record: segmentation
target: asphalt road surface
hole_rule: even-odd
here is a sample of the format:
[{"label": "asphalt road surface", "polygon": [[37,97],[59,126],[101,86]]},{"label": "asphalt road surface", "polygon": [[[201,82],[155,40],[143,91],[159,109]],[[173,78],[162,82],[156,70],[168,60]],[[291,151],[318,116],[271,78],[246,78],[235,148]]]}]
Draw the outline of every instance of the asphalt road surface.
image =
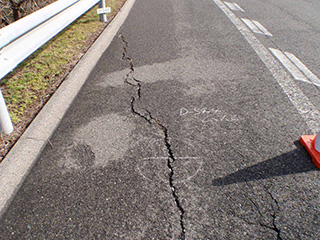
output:
[{"label": "asphalt road surface", "polygon": [[[298,142],[301,135],[316,133],[319,128],[319,90],[316,84],[319,75],[319,15],[320,3],[316,1],[267,1],[237,0],[228,5],[219,0],[137,0],[125,23],[119,32],[121,37],[116,37],[97,65],[0,222],[0,239],[250,239],[320,239],[320,173],[305,150]],[[292,67],[294,62],[302,68]],[[304,65],[297,64],[296,58]]]}]

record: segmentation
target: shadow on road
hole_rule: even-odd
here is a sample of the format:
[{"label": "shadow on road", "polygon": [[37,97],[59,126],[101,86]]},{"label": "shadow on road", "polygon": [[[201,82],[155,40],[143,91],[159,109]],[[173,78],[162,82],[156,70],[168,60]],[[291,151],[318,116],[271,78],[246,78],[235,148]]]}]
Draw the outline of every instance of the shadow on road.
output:
[{"label": "shadow on road", "polygon": [[270,178],[278,176],[288,175],[305,172],[313,171],[317,170],[317,169],[306,152],[299,143],[295,143],[298,148],[294,150],[276,157],[245,168],[221,178],[214,179],[212,183],[215,186],[219,186],[228,185],[241,182],[257,180]]}]

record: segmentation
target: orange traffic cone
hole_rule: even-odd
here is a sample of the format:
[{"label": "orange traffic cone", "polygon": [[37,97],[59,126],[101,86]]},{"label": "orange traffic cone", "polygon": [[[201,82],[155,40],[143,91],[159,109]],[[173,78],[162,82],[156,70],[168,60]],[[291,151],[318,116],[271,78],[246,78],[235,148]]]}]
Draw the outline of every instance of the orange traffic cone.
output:
[{"label": "orange traffic cone", "polygon": [[316,166],[317,167],[320,169],[320,137],[317,135],[302,135],[300,139],[300,143],[305,147],[311,156],[312,158],[312,160]]}]

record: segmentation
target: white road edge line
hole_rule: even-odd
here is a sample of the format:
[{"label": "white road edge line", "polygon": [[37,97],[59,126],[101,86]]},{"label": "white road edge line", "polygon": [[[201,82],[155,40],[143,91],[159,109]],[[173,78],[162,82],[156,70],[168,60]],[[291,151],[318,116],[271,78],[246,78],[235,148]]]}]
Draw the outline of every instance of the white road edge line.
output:
[{"label": "white road edge line", "polygon": [[269,48],[269,49],[273,54],[274,56],[278,58],[278,59],[283,65],[292,75],[296,80],[299,80],[305,82],[310,82],[302,72],[294,65],[290,59],[288,59],[286,55],[280,50],[272,48]]},{"label": "white road edge line", "polygon": [[231,11],[219,0],[213,0],[216,4],[225,14],[230,20],[237,28],[260,58],[264,63],[289,99],[303,119],[313,134],[317,134],[319,130],[320,116],[320,112],[316,108],[304,94],[291,77],[281,66],[273,56],[263,44],[255,37],[253,33],[249,31],[245,24]]},{"label": "white road edge line", "polygon": [[302,73],[304,73],[307,78],[315,85],[319,87],[320,87],[320,81],[317,76],[310,71],[294,54],[287,52],[285,52],[286,56],[299,68]]},{"label": "white road edge line", "polygon": [[250,19],[242,18],[240,19],[254,32],[260,34],[264,34]]},{"label": "white road edge line", "polygon": [[241,8],[237,3],[233,3],[235,7],[236,6],[239,10],[239,11],[244,12],[245,12],[244,9]]},{"label": "white road edge line", "polygon": [[102,55],[111,43],[113,39],[126,19],[136,0],[127,0],[117,15],[79,62],[42,110],[33,121],[11,150],[0,164],[0,217],[4,214],[7,208],[22,184],[46,145],[49,139],[59,124],[61,120],[88,77],[94,67]]}]

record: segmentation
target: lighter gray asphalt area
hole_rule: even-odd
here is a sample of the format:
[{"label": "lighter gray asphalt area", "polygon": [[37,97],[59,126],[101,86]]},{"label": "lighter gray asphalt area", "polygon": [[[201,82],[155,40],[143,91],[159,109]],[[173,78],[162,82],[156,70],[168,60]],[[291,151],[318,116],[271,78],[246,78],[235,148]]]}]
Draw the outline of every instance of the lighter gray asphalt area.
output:
[{"label": "lighter gray asphalt area", "polygon": [[[309,99],[305,87],[301,92],[302,97],[291,98],[299,91],[301,86],[271,53],[265,54],[269,47],[269,38],[236,24],[244,16],[242,11],[232,11],[235,17],[231,18],[222,10],[227,6],[221,1],[203,0],[199,1],[189,0],[136,0],[129,16],[95,66],[85,83],[37,160],[26,179],[0,220],[0,239],[243,239],[320,239],[319,211],[320,201],[319,194],[320,174],[307,153],[298,141],[301,135],[310,134],[313,130],[305,112],[298,106],[317,106],[316,89],[312,89],[313,98]],[[248,16],[257,14],[242,1],[237,2]],[[289,88],[276,78],[280,75],[294,83],[295,88]],[[276,32],[262,20],[258,19],[274,36]],[[264,46],[266,50],[261,51],[255,46]]]}]

